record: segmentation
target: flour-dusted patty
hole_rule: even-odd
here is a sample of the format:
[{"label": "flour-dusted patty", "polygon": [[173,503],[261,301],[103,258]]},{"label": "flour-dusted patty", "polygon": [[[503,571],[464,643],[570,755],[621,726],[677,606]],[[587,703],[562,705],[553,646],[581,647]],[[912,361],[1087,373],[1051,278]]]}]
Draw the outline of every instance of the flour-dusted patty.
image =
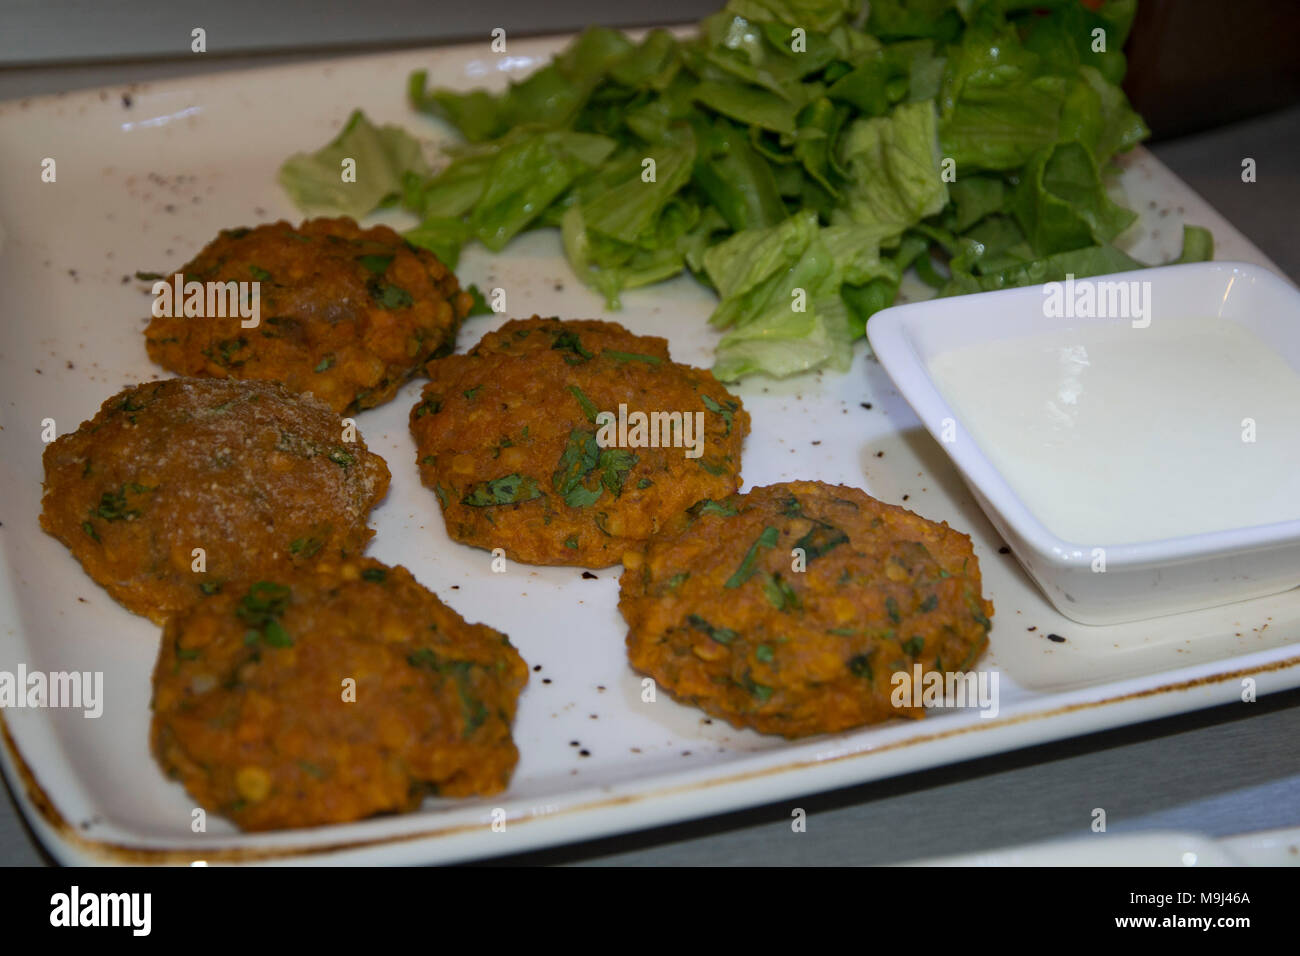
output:
[{"label": "flour-dusted patty", "polygon": [[484,548],[503,548],[511,559],[527,563],[600,567],[611,565],[700,498],[728,496],[740,486],[741,446],[749,427],[749,417],[737,400],[705,370],[673,363],[663,338],[636,336],[614,323],[533,318],[509,322],[486,336],[468,353],[431,362],[427,370],[431,380],[410,417],[422,482],[437,493],[451,538]]},{"label": "flour-dusted patty", "polygon": [[894,708],[890,676],[921,664],[924,672],[968,669],[985,650],[993,605],[982,597],[979,567],[968,536],[872,498],[855,488],[800,481],[758,488],[724,500],[700,502],[689,526],[654,537],[639,560],[627,562],[621,581],[620,609],[629,627],[627,642],[631,664],[678,698],[738,725],[792,737],[836,731],[899,716],[923,717],[922,708]]},{"label": "flour-dusted patty", "polygon": [[324,404],[269,382],[181,378],[129,387],[106,401],[94,418],[45,448],[41,526],[69,548],[90,576],[126,607],[161,623],[170,613],[220,592],[229,582],[286,566],[360,553],[373,533],[366,525],[369,512],[386,493],[390,476],[383,459],[369,452],[359,435]]},{"label": "flour-dusted patty", "polygon": [[406,569],[363,559],[321,563],[246,585],[176,615],[165,628],[154,676],[152,747],[159,764],[205,808],[229,817],[247,831],[349,822],[375,814],[415,809],[426,795],[453,797],[493,794],[505,788],[519,756],[510,734],[518,696],[528,679],[527,666],[505,635],[485,625],[468,623],[417,582]]},{"label": "flour-dusted patty", "polygon": [[458,326],[471,308],[471,296],[460,290],[455,276],[432,253],[412,246],[386,226],[363,229],[349,218],[307,220],[297,229],[287,222],[224,231],[180,270],[186,282],[259,282],[261,320],[256,328],[243,328],[240,317],[184,316],[154,318],[144,333],[150,359],[178,374],[280,381],[296,392],[310,392],[339,413],[375,407],[391,399],[401,385],[430,358],[453,349]]}]

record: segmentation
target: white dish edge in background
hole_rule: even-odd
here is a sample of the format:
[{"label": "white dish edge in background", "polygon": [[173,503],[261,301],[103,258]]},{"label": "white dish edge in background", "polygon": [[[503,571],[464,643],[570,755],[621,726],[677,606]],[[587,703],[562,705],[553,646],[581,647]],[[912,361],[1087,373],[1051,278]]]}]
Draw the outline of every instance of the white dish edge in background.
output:
[{"label": "white dish edge in background", "polygon": [[1300,827],[1240,834],[1216,839],[1195,833],[1168,831],[1097,833],[1081,838],[1038,843],[954,856],[915,861],[904,865],[913,866],[999,867],[1051,866],[1092,867],[1153,867],[1300,866]]}]

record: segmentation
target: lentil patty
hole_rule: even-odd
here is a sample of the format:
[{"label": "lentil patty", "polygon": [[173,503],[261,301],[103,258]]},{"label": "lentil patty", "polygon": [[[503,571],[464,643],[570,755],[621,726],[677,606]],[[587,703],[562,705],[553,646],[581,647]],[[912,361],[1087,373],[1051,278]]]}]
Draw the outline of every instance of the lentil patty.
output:
[{"label": "lentil patty", "polygon": [[[923,717],[923,709],[891,705],[891,675],[920,663],[925,671],[965,670],[985,651],[993,606],[982,598],[979,569],[968,536],[872,498],[855,488],[800,481],[758,488],[726,499],[699,503],[685,526],[652,538],[643,554],[629,555],[621,581],[620,609],[629,627],[627,642],[631,664],[676,696],[736,725],[792,737],[837,731],[898,716]],[[793,570],[795,548],[804,553],[804,571]]]},{"label": "lentil patty", "polygon": [[154,675],[152,747],[158,761],[203,807],[227,816],[248,831],[354,821],[374,814],[415,809],[427,794],[455,797],[492,794],[506,787],[519,755],[510,735],[517,699],[528,678],[527,666],[506,636],[482,624],[469,624],[416,581],[406,569],[363,559],[317,564],[214,597],[173,618],[166,626]]},{"label": "lentil patty", "polygon": [[[749,417],[738,401],[707,371],[671,362],[665,339],[634,335],[615,323],[584,320],[533,319],[509,322],[483,338],[469,353],[434,361],[427,367],[431,380],[410,417],[422,482],[438,495],[451,538],[487,549],[502,547],[511,559],[527,563],[598,568],[617,563],[622,556],[700,498],[726,496],[739,488],[741,443],[749,429]],[[600,413],[618,414],[621,404],[631,413],[672,415],[693,429],[702,422],[700,457],[687,457],[684,447],[635,447],[633,429],[627,428],[628,442],[619,447],[601,445]]]},{"label": "lentil patty", "polygon": [[260,325],[242,329],[240,317],[155,317],[145,331],[149,358],[179,375],[278,380],[296,392],[310,392],[339,413],[375,407],[391,399],[403,382],[435,355],[452,350],[459,325],[471,307],[471,296],[459,290],[456,278],[432,253],[412,246],[385,225],[363,229],[349,218],[307,220],[297,229],[286,221],[224,231],[180,270],[186,282],[260,282]]},{"label": "lentil patty", "polygon": [[45,447],[42,528],[68,546],[89,575],[127,608],[161,623],[169,614],[222,589],[228,582],[290,564],[360,552],[373,533],[365,526],[369,512],[386,493],[390,475],[382,459],[369,452],[358,434],[353,442],[334,412],[309,396],[295,396],[276,383],[183,378],[132,386],[108,399],[93,419]]}]

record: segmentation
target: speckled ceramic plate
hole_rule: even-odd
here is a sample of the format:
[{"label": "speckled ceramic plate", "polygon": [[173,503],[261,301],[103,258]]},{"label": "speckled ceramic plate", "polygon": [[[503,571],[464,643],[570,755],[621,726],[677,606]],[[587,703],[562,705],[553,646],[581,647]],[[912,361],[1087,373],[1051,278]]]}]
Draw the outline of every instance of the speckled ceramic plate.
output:
[{"label": "speckled ceramic plate", "polygon": [[[996,615],[986,667],[999,673],[1000,711],[989,719],[972,708],[795,743],[738,731],[666,698],[645,705],[625,657],[615,568],[585,580],[580,570],[514,566],[506,575],[491,573],[488,554],[449,541],[434,497],[419,485],[406,418],[420,384],[411,383],[395,402],[358,416],[366,440],[394,472],[390,496],[375,514],[374,557],[404,565],[466,617],[507,631],[533,669],[514,730],[522,758],[508,791],[489,800],[429,801],[416,813],[321,829],[248,835],[213,817],[205,833],[191,832],[192,800],[156,768],[148,750],[150,679],[159,629],[118,607],[38,525],[43,418],[70,432],[123,385],[160,376],[142,347],[150,299],[131,273],[180,265],[221,228],[297,216],[274,179],[285,156],[326,142],[357,105],[378,121],[402,123],[435,145],[450,134],[405,105],[408,71],[426,67],[437,85],[497,87],[549,57],[565,40],[511,41],[509,56],[493,55],[486,43],[0,103],[0,286],[5,292],[0,340],[0,671],[103,671],[106,701],[98,720],[59,708],[3,711],[3,769],[34,830],[55,857],[64,862],[432,862],[487,857],[721,812],[1242,698],[1242,678],[1253,677],[1258,695],[1300,684],[1300,591],[1210,611],[1117,627],[1083,627],[1058,616],[1014,563],[952,468],[860,343],[850,373],[744,384],[739,390],[754,421],[743,459],[747,486],[799,478],[851,484],[972,534]],[[496,258],[474,249],[461,262],[462,281],[506,288],[511,315],[606,316],[601,300],[572,279],[553,231],[525,236]],[[1121,186],[1142,217],[1131,250],[1147,262],[1177,255],[1183,219],[1214,229],[1220,257],[1269,264],[1252,245],[1141,149],[1129,157]],[[637,332],[665,335],[677,360],[708,366],[715,337],[705,324],[713,297],[690,278],[629,294],[615,319]],[[462,350],[503,319],[476,319],[461,333]],[[41,163],[56,159],[57,182],[42,183]],[[490,826],[497,807],[504,811],[505,829]]]}]

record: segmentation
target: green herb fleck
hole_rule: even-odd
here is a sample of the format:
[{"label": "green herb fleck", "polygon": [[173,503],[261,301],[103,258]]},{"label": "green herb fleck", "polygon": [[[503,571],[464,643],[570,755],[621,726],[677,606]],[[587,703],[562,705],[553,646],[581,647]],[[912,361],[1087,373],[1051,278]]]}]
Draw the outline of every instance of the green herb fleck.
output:
[{"label": "green herb fleck", "polygon": [[695,614],[690,614],[687,618],[688,624],[693,628],[706,634],[713,640],[724,645],[729,644],[738,636],[736,631],[726,628],[719,628],[712,625],[709,621]]},{"label": "green herb fleck", "polygon": [[729,503],[723,502],[717,502],[711,499],[704,499],[692,506],[689,510],[692,514],[699,516],[710,514],[727,517],[738,515],[737,509]]},{"label": "green herb fleck", "polygon": [[826,523],[814,519],[815,525],[805,535],[795,542],[794,547],[804,549],[806,560],[810,562],[816,558],[824,555],[849,539],[846,533],[840,529]]},{"label": "green herb fleck", "polygon": [[628,472],[638,463],[639,459],[637,455],[624,449],[610,448],[602,451],[599,457],[597,466],[601,473],[601,483],[617,498],[621,496],[625,479]]},{"label": "green herb fleck", "polygon": [[783,579],[780,574],[770,575],[763,573],[763,585],[764,593],[769,602],[779,611],[796,610],[801,608],[801,603],[797,594],[791,585]]},{"label": "green herb fleck", "polygon": [[603,488],[599,485],[594,489],[588,489],[583,483],[585,477],[596,468],[601,459],[601,451],[594,432],[582,429],[573,429],[552,478],[553,487],[569,506],[578,508],[590,506],[598,500]]},{"label": "green herb fleck", "polygon": [[322,540],[312,537],[295,539],[290,545],[290,549],[291,553],[306,558],[310,558],[322,549],[324,543]]},{"label": "green herb fleck", "polygon": [[487,719],[490,715],[483,703],[474,695],[470,672],[475,665],[474,661],[443,661],[433,651],[425,648],[408,655],[408,662],[413,666],[427,668],[443,676],[450,676],[456,683],[461,699],[464,722],[463,736],[467,737],[474,733]]},{"label": "green herb fleck", "polygon": [[576,385],[569,385],[568,389],[578,402],[585,416],[589,422],[595,423],[598,414],[598,410],[594,403],[587,397],[580,387]]},{"label": "green herb fleck", "polygon": [[537,498],[542,494],[535,480],[530,477],[513,474],[509,474],[474,486],[461,498],[461,503],[471,507],[488,507],[519,503]]},{"label": "green herb fleck", "polygon": [[764,530],[750,547],[736,572],[724,583],[724,588],[733,589],[742,585],[753,575],[760,548],[771,548],[775,546],[778,540],[779,533],[776,527],[768,526]]},{"label": "green herb fleck", "polygon": [[393,255],[363,255],[358,257],[358,261],[374,276],[382,276],[387,270],[394,257]]},{"label": "green herb fleck", "polygon": [[604,349],[602,354],[618,361],[623,362],[636,361],[645,363],[650,365],[657,366],[662,364],[662,359],[658,357],[639,353],[626,352],[608,349]]},{"label": "green herb fleck", "polygon": [[471,296],[471,305],[466,315],[466,318],[474,317],[479,315],[490,314],[494,311],[490,306],[480,290],[475,284],[471,284],[465,291]]},{"label": "green herb fleck", "polygon": [[738,407],[737,403],[728,401],[725,405],[719,403],[706,394],[701,394],[701,400],[709,411],[722,417],[725,423],[724,437],[729,436],[732,429],[734,412]]},{"label": "green herb fleck", "polygon": [[235,338],[222,340],[216,343],[215,352],[213,346],[201,350],[201,354],[208,358],[216,364],[228,368],[235,368],[244,365],[244,360],[236,360],[235,355],[247,346],[247,340],[243,335]]},{"label": "green herb fleck", "polygon": [[267,581],[260,581],[253,584],[236,609],[236,614],[248,628],[245,637],[245,643],[254,644],[260,637],[268,646],[285,647],[293,645],[293,640],[278,620],[287,608],[292,593],[287,586]]},{"label": "green herb fleck", "polygon": [[107,491],[102,494],[98,507],[90,510],[90,516],[109,521],[129,520],[140,516],[141,512],[138,508],[128,507],[127,493],[138,495],[153,491],[151,487],[133,483],[126,483],[116,491]]},{"label": "green herb fleck", "polygon": [[373,300],[383,309],[390,310],[408,307],[413,304],[413,299],[409,292],[400,287],[382,280],[376,276],[368,281],[367,288]]},{"label": "green herb fleck", "polygon": [[568,364],[573,365],[580,364],[594,357],[592,353],[588,351],[583,347],[577,334],[566,329],[554,335],[552,349],[572,353],[564,356],[564,361]]},{"label": "green herb fleck", "polygon": [[262,631],[263,640],[269,645],[275,647],[288,647],[293,645],[293,640],[278,620],[272,620],[267,622]]},{"label": "green herb fleck", "polygon": [[748,671],[747,671],[743,679],[743,685],[749,692],[761,702],[767,702],[775,691],[771,687],[755,682]]}]

